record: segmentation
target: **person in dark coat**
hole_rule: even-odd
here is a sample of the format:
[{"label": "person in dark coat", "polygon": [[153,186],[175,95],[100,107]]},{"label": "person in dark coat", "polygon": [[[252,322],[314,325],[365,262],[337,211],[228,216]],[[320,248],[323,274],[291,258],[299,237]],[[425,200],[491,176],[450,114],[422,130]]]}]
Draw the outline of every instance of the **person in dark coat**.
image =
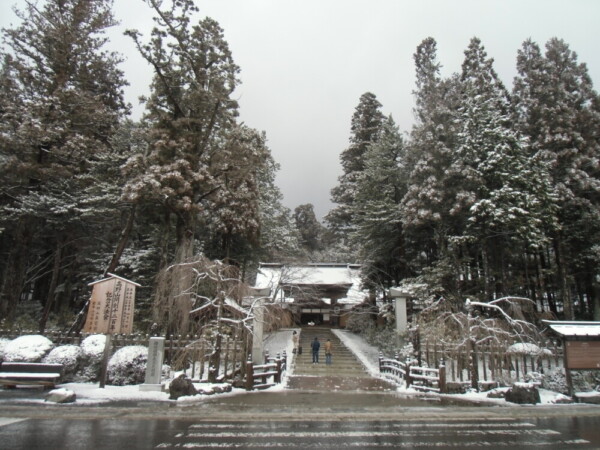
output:
[{"label": "person in dark coat", "polygon": [[314,341],[311,342],[312,356],[312,360],[313,364],[318,364],[319,362],[319,355],[320,343],[317,336],[316,338],[315,336]]}]

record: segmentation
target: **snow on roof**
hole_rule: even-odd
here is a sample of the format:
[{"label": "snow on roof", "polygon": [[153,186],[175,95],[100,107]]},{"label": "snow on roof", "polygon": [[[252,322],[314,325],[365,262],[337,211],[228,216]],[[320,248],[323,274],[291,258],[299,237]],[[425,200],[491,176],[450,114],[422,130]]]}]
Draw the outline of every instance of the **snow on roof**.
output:
[{"label": "snow on roof", "polygon": [[360,275],[360,265],[352,264],[324,263],[317,263],[293,265],[289,265],[274,263],[261,263],[258,270],[255,289],[270,288],[274,293],[279,286],[310,285],[323,287],[328,286],[339,286],[348,288],[347,296],[343,299],[338,300],[338,303],[361,303],[367,292],[360,289],[361,282]]},{"label": "snow on roof", "polygon": [[568,337],[571,336],[579,336],[600,337],[600,322],[567,321],[552,321],[544,320],[543,322],[559,335]]},{"label": "snow on roof", "polygon": [[134,285],[137,287],[141,287],[141,285],[137,283],[119,276],[115,275],[111,273],[107,273],[108,277],[103,279],[92,282],[88,284],[88,286],[92,286],[99,283],[115,278],[119,279],[123,281]]}]

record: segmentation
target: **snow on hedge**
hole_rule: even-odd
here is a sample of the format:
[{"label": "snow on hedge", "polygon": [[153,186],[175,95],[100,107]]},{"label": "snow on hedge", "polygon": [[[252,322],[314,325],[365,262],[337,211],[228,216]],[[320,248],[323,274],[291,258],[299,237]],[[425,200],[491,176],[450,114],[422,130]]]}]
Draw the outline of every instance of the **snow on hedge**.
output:
[{"label": "snow on hedge", "polygon": [[99,376],[102,358],[106,341],[106,336],[97,334],[98,335],[90,335],[83,340],[80,346],[82,352],[81,363],[82,371],[81,369],[75,378],[78,381],[86,382],[84,381],[94,382],[99,380]]},{"label": "snow on hedge", "polygon": [[140,384],[144,382],[146,368],[148,355],[148,349],[143,346],[137,345],[124,347],[116,351],[109,361],[108,366],[108,384],[117,385],[123,385]]},{"label": "snow on hedge", "polygon": [[542,349],[538,346],[532,343],[515,343],[508,347],[509,348],[505,351],[510,354],[529,355],[533,356],[550,355],[552,354],[550,350],[546,349]]},{"label": "snow on hedge", "polygon": [[17,362],[40,362],[44,356],[50,352],[54,345],[50,340],[43,336],[39,335],[25,335],[17,338],[9,342],[4,349],[4,361]]},{"label": "snow on hedge", "polygon": [[87,337],[82,341],[81,345],[81,349],[84,355],[90,357],[95,357],[101,360],[104,349],[106,341],[106,335],[96,334],[98,335],[91,335]]},{"label": "snow on hedge", "polygon": [[9,339],[5,338],[0,338],[0,361],[1,363],[4,359],[4,351],[6,346],[10,341]]},{"label": "snow on hedge", "polygon": [[83,353],[80,347],[75,345],[64,345],[55,348],[43,359],[43,363],[60,364],[64,365],[63,372],[63,381],[72,381],[74,378],[79,366]]}]

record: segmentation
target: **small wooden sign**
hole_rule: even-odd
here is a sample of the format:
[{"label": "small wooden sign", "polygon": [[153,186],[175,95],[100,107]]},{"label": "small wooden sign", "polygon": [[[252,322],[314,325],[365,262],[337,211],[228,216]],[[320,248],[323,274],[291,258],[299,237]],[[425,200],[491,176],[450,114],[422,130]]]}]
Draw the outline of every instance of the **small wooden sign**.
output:
[{"label": "small wooden sign", "polygon": [[133,332],[133,320],[135,296],[135,289],[141,285],[136,283],[114,275],[110,274],[109,278],[90,283],[93,289],[90,303],[85,325],[83,331],[87,333],[112,334],[127,334]]},{"label": "small wooden sign", "polygon": [[600,369],[600,341],[595,340],[577,341],[566,340],[565,347],[566,360],[565,365],[567,369],[577,369],[581,370],[588,369]]}]

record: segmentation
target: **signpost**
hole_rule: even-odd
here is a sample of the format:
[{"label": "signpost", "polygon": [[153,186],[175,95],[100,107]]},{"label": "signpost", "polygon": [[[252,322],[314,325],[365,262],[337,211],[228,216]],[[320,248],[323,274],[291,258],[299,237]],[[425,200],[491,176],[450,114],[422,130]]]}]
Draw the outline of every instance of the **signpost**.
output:
[{"label": "signpost", "polygon": [[571,370],[596,370],[600,369],[600,322],[556,321],[552,321],[544,320],[543,322],[549,326],[551,330],[561,337],[563,342],[565,375],[569,391],[569,395],[573,398],[574,392],[571,374]]},{"label": "signpost", "polygon": [[106,334],[106,340],[100,375],[100,389],[105,387],[107,367],[110,354],[111,340],[112,334],[130,334],[133,329],[133,319],[136,287],[142,286],[137,283],[109,273],[109,277],[89,284],[92,288],[92,294],[89,308],[83,332],[95,334]]},{"label": "signpost", "polygon": [[110,334],[128,334],[132,332],[133,326],[133,318],[136,287],[140,287],[140,285],[132,281],[117,276],[112,274],[108,274],[108,278],[96,281],[89,284],[93,289],[88,312],[83,331],[87,333]]}]

